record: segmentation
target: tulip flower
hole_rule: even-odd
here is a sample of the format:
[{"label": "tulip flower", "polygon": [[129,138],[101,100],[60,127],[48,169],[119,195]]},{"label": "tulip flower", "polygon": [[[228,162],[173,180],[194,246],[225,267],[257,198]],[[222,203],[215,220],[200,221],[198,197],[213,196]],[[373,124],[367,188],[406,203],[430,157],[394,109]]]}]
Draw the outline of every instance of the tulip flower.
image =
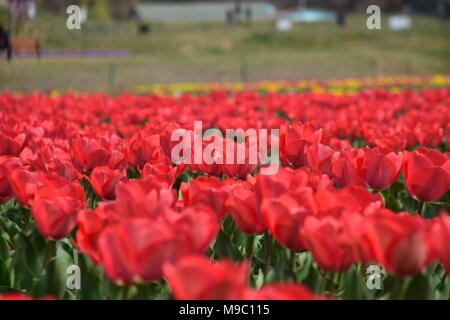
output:
[{"label": "tulip flower", "polygon": [[118,284],[130,284],[156,281],[162,277],[162,264],[175,260],[178,245],[179,245],[177,238],[175,238],[169,225],[158,223],[148,218],[130,218],[120,223],[109,227],[99,235],[98,242],[99,253],[101,258],[101,263],[109,279]]},{"label": "tulip flower", "polygon": [[139,132],[130,139],[125,148],[125,153],[128,160],[135,168],[142,168],[146,162],[159,159],[161,153],[160,140],[159,135],[151,135],[144,133]]},{"label": "tulip flower", "polygon": [[127,181],[126,177],[125,172],[118,170],[112,170],[107,167],[96,167],[91,173],[90,177],[87,178],[91,184],[93,189],[98,196],[103,199],[110,200],[115,199],[115,189],[117,185],[121,182]]},{"label": "tulip flower", "polygon": [[450,251],[449,247],[450,231],[450,217],[446,214],[442,213],[441,215],[433,220],[432,228],[430,230],[430,238],[433,245],[433,248],[438,258],[448,274],[450,274]]},{"label": "tulip flower", "polygon": [[309,167],[318,172],[329,175],[331,174],[331,168],[332,158],[335,152],[332,148],[329,147],[322,144],[313,144],[308,147],[305,147],[305,151],[307,159],[307,163]]},{"label": "tulip flower", "polygon": [[305,166],[307,163],[307,157],[305,151],[305,147],[308,147],[312,144],[325,142],[325,136],[322,129],[317,129],[309,123],[304,124],[300,123],[295,123],[289,126],[283,126],[280,130],[280,154],[282,162],[287,166],[291,166],[296,168]]},{"label": "tulip flower", "polygon": [[77,216],[77,223],[78,229],[76,235],[76,245],[80,252],[87,254],[92,259],[95,264],[99,263],[101,260],[98,244],[98,239],[102,231],[104,231],[108,226],[119,222],[120,220],[116,212],[114,202],[100,202],[98,206],[95,210],[80,210]]},{"label": "tulip flower", "polygon": [[293,249],[304,249],[305,247],[304,239],[301,235],[301,230],[307,217],[313,214],[313,209],[307,204],[312,202],[312,190],[309,188],[304,188],[302,191],[295,194],[286,194],[275,199],[264,199],[261,204],[261,212],[264,219],[265,223],[273,236],[278,242],[287,247]]},{"label": "tulip flower", "polygon": [[85,137],[77,136],[74,140],[72,144],[74,161],[80,168],[90,171],[99,166],[105,166],[110,159],[111,155],[111,151],[107,148],[98,140],[94,138]]},{"label": "tulip flower", "polygon": [[5,202],[9,200],[13,196],[13,192],[11,188],[10,183],[8,179],[8,176],[13,170],[21,167],[22,163],[19,158],[12,157],[6,156],[0,156],[0,204]]},{"label": "tulip flower", "polygon": [[1,300],[8,301],[19,301],[38,300],[54,300],[56,299],[51,296],[45,296],[41,298],[37,299],[34,299],[22,293],[14,292],[15,293],[10,293],[0,294],[0,302]]},{"label": "tulip flower", "polygon": [[411,216],[407,213],[396,214],[388,212],[386,213],[372,215],[365,220],[365,233],[367,238],[370,243],[376,259],[386,270],[394,274],[402,276],[417,275],[434,260],[432,247],[428,237],[428,225],[426,221],[417,216]]},{"label": "tulip flower", "polygon": [[388,153],[383,153],[379,148],[364,148],[363,151],[364,152],[363,159],[360,164],[361,175],[367,184],[372,188],[380,190],[383,190],[391,186],[398,178],[401,172],[403,163],[403,154],[401,153],[397,154],[392,152]]},{"label": "tulip flower", "polygon": [[168,183],[169,187],[173,186],[175,182],[177,177],[184,171],[185,166],[181,164],[175,167],[170,164],[166,163],[158,162],[147,162],[144,167],[142,173],[143,178],[150,176],[157,176],[164,179]]},{"label": "tulip flower", "polygon": [[71,182],[60,188],[56,188],[52,185],[47,185],[40,188],[37,192],[35,197],[31,203],[31,211],[35,221],[38,230],[43,237],[50,239],[57,240],[66,237],[76,225],[76,218],[78,211],[84,208],[85,195],[82,187],[79,182]]},{"label": "tulip flower", "polygon": [[65,179],[55,175],[50,174],[46,174],[42,172],[29,172],[28,170],[17,168],[11,172],[8,176],[8,180],[14,195],[19,203],[24,206],[28,205],[34,198],[39,188],[45,185],[50,185],[56,188],[62,187],[68,183]]},{"label": "tulip flower", "polygon": [[13,136],[7,135],[1,132],[0,133],[0,156],[8,155],[11,156],[19,156],[20,152],[21,152],[25,145],[26,139],[26,135],[22,133],[18,134],[19,135]]},{"label": "tulip flower", "polygon": [[436,150],[428,150],[424,148],[420,148],[411,152],[407,153],[405,163],[405,173],[406,187],[409,193],[417,199],[424,202],[437,200],[443,196],[450,188],[450,158]]},{"label": "tulip flower", "polygon": [[187,256],[175,263],[168,263],[164,265],[164,276],[167,280],[171,288],[174,295],[177,300],[239,300],[245,297],[247,290],[247,281],[249,266],[247,263],[236,265],[230,261],[224,260],[214,263],[209,262],[208,260],[202,257],[192,256]]},{"label": "tulip flower", "polygon": [[219,219],[225,216],[226,212],[226,208],[225,204],[230,191],[230,182],[225,182],[215,177],[201,177],[192,181],[188,184],[182,182],[180,189],[183,199],[184,205],[187,207],[196,204],[202,204],[212,209],[217,214]]},{"label": "tulip flower", "polygon": [[153,176],[149,176],[143,179],[140,179],[120,182],[116,187],[116,208],[119,215],[123,217],[158,217],[166,208],[175,206],[176,196],[174,190],[170,190],[168,184],[164,179]]},{"label": "tulip flower", "polygon": [[362,159],[362,155],[361,150],[354,150],[346,152],[337,152],[333,155],[332,162],[332,174],[334,181],[338,187],[342,188],[348,186],[356,185],[357,186],[364,186],[365,184],[363,178],[362,178],[358,169],[360,165]]},{"label": "tulip flower", "polygon": [[229,197],[226,201],[226,207],[237,227],[244,233],[249,235],[254,234],[262,234],[267,228],[262,218],[257,211],[257,200],[256,195],[251,185],[246,182],[233,186]]},{"label": "tulip flower", "polygon": [[325,270],[340,271],[346,270],[354,261],[352,251],[348,248],[340,244],[340,239],[341,235],[344,231],[342,224],[337,220],[331,217],[326,217],[322,219],[317,219],[316,217],[310,216],[305,219],[302,231],[306,248],[310,251],[314,259],[318,266]]}]

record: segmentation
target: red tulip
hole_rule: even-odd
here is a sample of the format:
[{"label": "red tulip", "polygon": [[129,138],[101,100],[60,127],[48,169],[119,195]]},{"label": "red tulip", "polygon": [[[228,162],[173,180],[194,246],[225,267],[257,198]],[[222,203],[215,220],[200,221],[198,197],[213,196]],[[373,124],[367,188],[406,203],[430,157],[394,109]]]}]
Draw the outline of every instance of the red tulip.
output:
[{"label": "red tulip", "polygon": [[409,193],[421,201],[433,201],[438,199],[444,195],[450,188],[450,158],[436,150],[428,150],[424,148],[421,148],[409,153],[407,153],[405,163],[405,174],[406,186]]},{"label": "red tulip", "polygon": [[124,153],[120,151],[116,150],[112,150],[111,152],[111,156],[107,166],[112,169],[115,170],[122,170],[127,169],[129,165]]},{"label": "red tulip", "polygon": [[225,182],[215,177],[200,177],[187,184],[182,182],[180,189],[185,207],[187,207],[196,204],[202,204],[212,209],[218,216],[218,218],[222,218],[227,213],[226,210],[225,203],[228,197],[230,190],[230,186]]},{"label": "red tulip", "polygon": [[234,186],[233,186],[229,197],[226,202],[226,207],[236,225],[243,233],[250,234],[262,234],[267,228],[261,216],[257,211],[257,201],[255,192],[249,183],[245,182]]},{"label": "red tulip", "polygon": [[379,193],[372,194],[365,188],[357,186],[352,186],[339,189],[323,189],[316,192],[314,196],[316,205],[316,215],[323,217],[328,216],[332,216],[338,218],[340,217],[342,213],[347,211],[356,212],[361,214],[367,207],[374,206],[378,208],[383,205],[383,200]]},{"label": "red tulip", "polygon": [[215,237],[220,226],[214,213],[208,208],[199,206],[193,207],[177,212],[168,207],[162,208],[159,216],[135,217],[130,218],[121,216],[120,209],[114,204],[101,207],[93,212],[83,211],[78,220],[80,229],[77,235],[77,242],[81,250],[87,253],[103,266],[109,278],[115,282],[128,284],[155,281],[161,277],[162,265],[167,262],[172,262],[186,255],[199,254],[204,254],[209,247],[211,242]]},{"label": "red tulip", "polygon": [[303,226],[305,219],[313,213],[310,205],[307,204],[312,202],[312,190],[309,188],[304,188],[302,192],[294,195],[288,193],[275,199],[264,199],[261,204],[261,212],[264,218],[266,224],[271,233],[278,242],[287,247],[293,249],[301,249],[305,248],[305,244],[301,235],[301,229]]},{"label": "red tulip", "polygon": [[403,153],[395,154],[394,152],[384,153],[379,148],[366,148],[363,149],[364,155],[360,167],[361,175],[368,185],[372,188],[380,190],[383,190],[391,186],[398,178],[401,172],[403,161]]},{"label": "red tulip", "polygon": [[67,180],[68,181],[75,181],[79,180],[82,176],[82,175],[75,167],[72,163],[72,162],[61,160],[56,158],[51,162],[53,162],[51,166],[49,165],[47,166],[47,170],[45,170],[49,173],[53,173]]},{"label": "red tulip", "polygon": [[12,293],[10,293],[0,294],[0,300],[8,301],[7,300],[14,301],[18,301],[37,300],[54,300],[56,299],[51,296],[45,296],[41,298],[37,299],[34,299],[24,294],[16,292]]},{"label": "red tulip", "polygon": [[182,173],[185,168],[185,166],[181,164],[175,167],[170,164],[166,163],[158,162],[149,162],[145,164],[142,173],[143,178],[150,176],[157,176],[165,180],[168,184],[170,188],[174,185],[177,177]]},{"label": "red tulip", "polygon": [[247,281],[249,265],[246,263],[236,266],[231,261],[223,260],[213,263],[202,257],[192,256],[187,256],[172,264],[168,263],[164,265],[164,275],[168,282],[176,299],[179,300],[239,300],[245,297],[247,290]]},{"label": "red tulip", "polygon": [[142,168],[146,162],[160,159],[161,154],[160,139],[159,135],[150,135],[144,132],[139,132],[131,138],[125,148],[125,153],[128,160],[135,168]]},{"label": "red tulip", "polygon": [[305,219],[302,232],[305,239],[304,241],[307,249],[311,252],[315,261],[321,268],[326,270],[341,271],[345,270],[354,262],[352,251],[348,248],[340,244],[340,239],[344,231],[342,224],[337,220],[331,217],[327,217],[320,219],[310,216]]},{"label": "red tulip", "polygon": [[282,162],[287,166],[297,167],[296,168],[305,166],[307,163],[307,157],[305,152],[305,148],[313,144],[321,143],[325,143],[325,136],[322,129],[317,130],[314,126],[309,123],[303,124],[298,122],[288,126],[282,126],[280,130],[280,154]]},{"label": "red tulip", "polygon": [[158,223],[148,218],[132,218],[127,219],[120,223],[109,227],[101,233],[98,239],[98,246],[101,259],[101,263],[108,277],[117,284],[130,284],[156,281],[162,277],[162,264],[175,260],[178,244],[178,239],[174,237],[170,226],[162,223]]},{"label": "red tulip", "polygon": [[280,168],[276,175],[260,175],[256,176],[255,191],[259,202],[261,202],[263,198],[276,198],[288,192],[296,192],[297,189],[300,190],[306,186],[312,188],[314,191],[328,188],[332,186],[331,182],[328,176],[315,173],[307,168],[303,168],[294,170],[287,168]]},{"label": "red tulip", "polygon": [[[221,142],[223,143],[224,156],[223,167],[224,174],[229,177],[239,179],[245,179],[248,174],[252,174],[258,168],[259,160],[259,152],[257,143],[254,143],[250,146],[247,144],[252,143],[252,141],[246,144],[244,143],[238,143],[225,139]],[[230,156],[234,154],[234,157]]]},{"label": "red tulip", "polygon": [[10,184],[12,190],[17,201],[23,206],[28,205],[34,198],[39,188],[46,185],[50,185],[56,188],[61,187],[67,184],[66,180],[56,175],[46,174],[42,172],[30,172],[24,169],[19,168],[12,171],[8,176],[8,180]]},{"label": "red tulip", "polygon": [[26,135],[22,133],[15,136],[10,136],[0,132],[0,156],[8,156],[6,155],[13,156],[19,156],[20,152],[21,152],[25,145],[26,137]]},{"label": "red tulip", "polygon": [[[216,137],[210,142],[200,138],[196,135],[192,135],[192,146],[190,150],[191,151],[190,160],[189,164],[187,165],[190,170],[203,174],[206,174],[212,176],[219,176],[224,173],[224,165],[226,161],[226,158],[224,158],[225,149],[224,138]],[[201,146],[200,150],[196,153],[201,155],[200,163],[196,163],[195,144],[197,143]],[[219,146],[221,145],[223,149],[222,153],[217,149],[207,147],[211,144],[213,146]]]},{"label": "red tulip", "polygon": [[72,144],[73,152],[74,159],[76,164],[81,168],[90,171],[99,166],[106,166],[111,156],[111,151],[103,145],[99,140],[92,138],[87,137],[77,136],[74,140]]},{"label": "red tulip", "polygon": [[366,186],[362,178],[358,169],[362,160],[362,151],[354,149],[354,150],[347,152],[337,152],[333,155],[332,162],[332,175],[337,186],[341,188],[348,186],[356,185],[361,186]]},{"label": "red tulip", "polygon": [[419,122],[415,124],[413,131],[420,145],[433,148],[437,147],[443,140],[444,136],[444,131],[439,123],[434,123],[432,126],[428,123],[423,123]]},{"label": "red tulip", "polygon": [[168,224],[172,229],[174,233],[174,237],[178,237],[180,241],[177,251],[179,255],[192,254],[203,254],[206,252],[214,238],[215,238],[220,227],[220,225],[216,215],[211,209],[202,205],[195,205],[178,212],[168,209],[164,211],[164,218]]},{"label": "red tulip", "polygon": [[317,172],[329,175],[331,174],[331,166],[332,158],[335,152],[332,148],[329,147],[322,144],[316,144],[318,143],[305,147],[305,151],[307,159],[307,165]]},{"label": "red tulip", "polygon": [[127,181],[119,183],[116,188],[116,209],[118,214],[122,217],[157,217],[167,208],[174,207],[176,199],[176,195],[174,190],[170,190],[168,184],[164,179],[153,176],[146,177],[148,178]]},{"label": "red tulip", "polygon": [[[69,181],[79,180],[82,176],[78,170],[73,164],[71,154],[67,151],[68,147],[67,143],[57,142],[40,142],[39,149],[34,153],[28,146],[21,152],[20,156],[24,164],[31,165],[35,171],[43,171],[49,173],[53,173]],[[60,146],[61,143],[64,146]]]},{"label": "red tulip", "polygon": [[80,252],[87,254],[92,259],[95,264],[99,263],[101,260],[98,244],[98,239],[102,231],[104,231],[108,226],[119,222],[119,218],[115,210],[115,204],[112,202],[100,202],[98,206],[95,210],[83,210],[78,213],[77,222],[78,230],[76,236],[76,246],[79,248]]},{"label": "red tulip", "polygon": [[57,189],[51,185],[43,186],[38,190],[34,199],[31,203],[31,210],[38,230],[43,237],[56,240],[66,237],[76,225],[76,216],[79,210],[84,208],[85,195],[82,186],[77,182],[73,182]]},{"label": "red tulip", "polygon": [[446,214],[442,214],[433,220],[433,222],[430,234],[430,238],[433,245],[433,248],[438,258],[448,274],[450,274],[450,248],[449,244],[450,234],[450,217]]},{"label": "red tulip", "polygon": [[426,221],[417,216],[411,216],[407,213],[396,214],[392,213],[383,213],[369,216],[366,220],[365,225],[365,233],[371,245],[376,260],[384,266],[386,270],[394,274],[405,276],[418,274],[434,259],[431,245],[427,236],[428,232],[428,227]]},{"label": "red tulip", "polygon": [[12,157],[6,156],[0,156],[0,204],[5,202],[9,200],[13,196],[13,192],[9,183],[8,176],[13,170],[22,166],[22,163],[19,158]]},{"label": "red tulip", "polygon": [[90,176],[89,180],[95,193],[102,199],[111,200],[115,198],[115,190],[117,185],[121,182],[126,182],[127,180],[125,172],[118,170],[112,170],[107,167],[96,167],[92,172]]}]

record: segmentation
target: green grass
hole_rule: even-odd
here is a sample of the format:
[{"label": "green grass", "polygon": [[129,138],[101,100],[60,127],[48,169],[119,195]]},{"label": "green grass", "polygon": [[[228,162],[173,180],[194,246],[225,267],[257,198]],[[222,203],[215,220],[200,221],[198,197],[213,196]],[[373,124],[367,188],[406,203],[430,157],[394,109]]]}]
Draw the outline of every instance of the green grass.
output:
[{"label": "green grass", "polygon": [[[350,16],[346,28],[339,28],[332,23],[298,24],[290,32],[278,33],[272,23],[257,23],[252,28],[236,27],[230,30],[224,24],[156,24],[152,26],[152,33],[144,36],[138,35],[134,24],[112,24],[107,26],[90,23],[80,31],[67,31],[63,17],[52,16],[47,13],[39,13],[40,19],[26,24],[22,34],[37,36],[45,49],[129,49],[133,56],[125,59],[70,59],[58,60],[44,59],[39,62],[33,59],[13,61],[10,65],[0,60],[0,90],[22,91],[59,89],[64,90],[70,88],[86,91],[102,91],[108,88],[109,71],[114,64],[115,73],[111,84],[117,89],[122,90],[144,84],[167,82],[240,81],[245,74],[248,81],[288,79],[357,77],[370,77],[388,75],[425,75],[437,73],[450,73],[450,22],[428,17],[413,17],[413,27],[410,31],[396,32],[389,31],[384,19],[382,31],[367,30],[365,16],[359,15]],[[244,64],[246,73],[240,69]]]}]

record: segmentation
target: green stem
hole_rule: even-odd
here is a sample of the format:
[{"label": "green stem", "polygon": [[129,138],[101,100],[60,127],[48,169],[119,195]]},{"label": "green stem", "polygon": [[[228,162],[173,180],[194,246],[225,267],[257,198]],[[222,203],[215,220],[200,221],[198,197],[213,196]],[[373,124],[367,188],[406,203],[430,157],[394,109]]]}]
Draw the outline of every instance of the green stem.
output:
[{"label": "green stem", "polygon": [[147,293],[145,285],[137,285],[137,294],[135,299],[140,300],[148,300],[148,293]]},{"label": "green stem", "polygon": [[293,281],[297,281],[295,270],[296,268],[296,253],[294,249],[292,249],[287,252],[289,252],[288,256],[289,264],[289,271],[291,275],[291,277]]},{"label": "green stem", "polygon": [[421,216],[423,216],[425,204],[426,203],[422,201],[418,201],[418,206],[417,213]]},{"label": "green stem", "polygon": [[49,240],[48,243],[46,255],[45,262],[45,266],[48,266],[49,264],[56,255],[56,250],[57,250],[56,246],[57,242],[53,240]]},{"label": "green stem", "polygon": [[128,286],[128,285],[124,287],[123,290],[123,300],[130,300],[130,290],[131,286]]},{"label": "green stem", "polygon": [[336,281],[335,286],[333,289],[334,292],[338,291],[340,289],[340,285],[342,277],[342,272],[336,272],[335,281]]},{"label": "green stem", "polygon": [[295,274],[296,266],[297,268],[296,257],[296,250],[292,249],[290,251],[290,266],[294,274]]},{"label": "green stem", "polygon": [[328,281],[328,272],[325,271],[322,276],[320,281],[319,288],[319,294],[324,295],[325,293]]},{"label": "green stem", "polygon": [[265,285],[266,281],[271,263],[272,259],[273,245],[273,240],[269,232],[267,231],[265,234],[266,251],[265,254],[264,268],[263,272],[264,276],[264,283]]},{"label": "green stem", "polygon": [[394,286],[392,290],[390,298],[392,299],[390,300],[400,300],[402,296],[403,292],[404,282],[405,278],[403,277],[397,277],[399,278],[395,278]]},{"label": "green stem", "polygon": [[252,261],[253,255],[253,250],[255,237],[254,235],[250,235],[247,237],[246,252],[246,258],[251,261]]}]

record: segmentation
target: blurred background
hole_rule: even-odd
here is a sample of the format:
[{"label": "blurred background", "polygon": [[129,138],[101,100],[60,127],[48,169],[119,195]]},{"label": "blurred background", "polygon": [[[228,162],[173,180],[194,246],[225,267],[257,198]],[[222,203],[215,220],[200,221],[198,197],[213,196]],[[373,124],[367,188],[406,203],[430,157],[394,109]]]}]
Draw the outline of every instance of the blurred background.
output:
[{"label": "blurred background", "polygon": [[[9,34],[13,45],[12,61],[6,62],[6,52],[0,52],[0,91],[27,92],[34,91],[69,90],[121,92],[140,86],[158,83],[237,82],[268,80],[283,80],[378,77],[397,75],[426,75],[450,73],[450,0],[275,0],[271,1],[245,0],[205,1],[81,0],[0,0],[0,22]],[[68,30],[66,8],[72,4],[78,4],[82,9],[81,30]],[[369,30],[366,25],[368,5],[377,4],[381,9],[381,30]]]}]

